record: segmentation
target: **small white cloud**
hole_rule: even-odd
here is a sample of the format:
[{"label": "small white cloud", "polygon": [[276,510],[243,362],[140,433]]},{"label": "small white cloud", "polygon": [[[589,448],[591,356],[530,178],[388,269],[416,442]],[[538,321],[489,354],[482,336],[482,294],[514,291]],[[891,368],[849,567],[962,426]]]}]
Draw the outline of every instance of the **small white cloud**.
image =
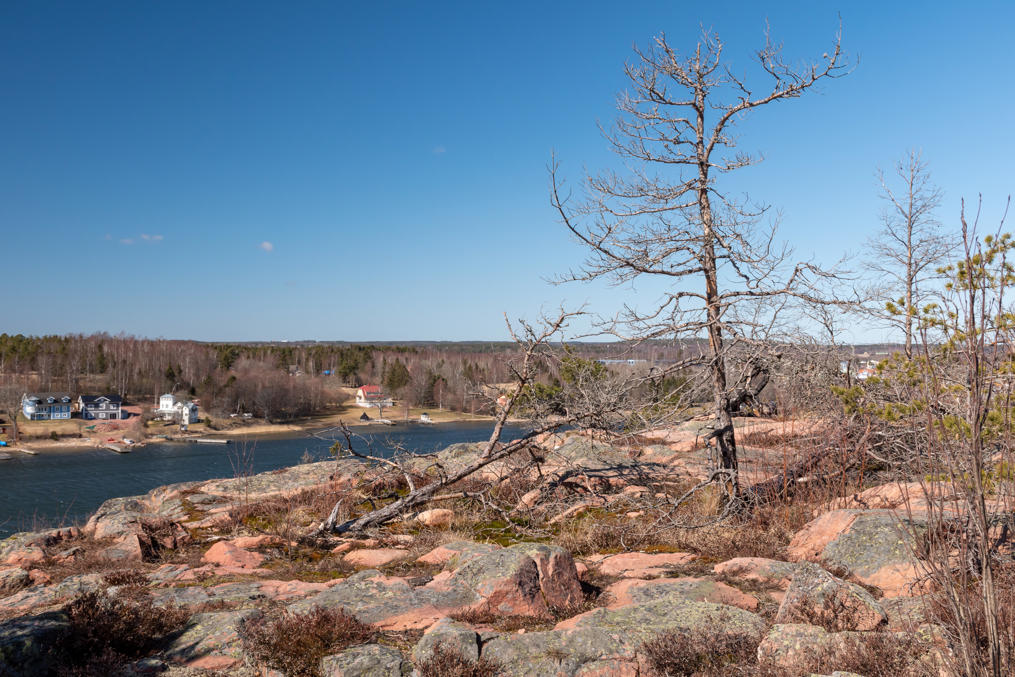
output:
[{"label": "small white cloud", "polygon": [[263,241],[259,246],[263,251],[268,252],[273,252],[274,246],[271,242],[267,241]]},{"label": "small white cloud", "polygon": [[141,238],[146,241],[153,242],[158,242],[164,240],[163,235],[159,234],[145,234],[147,233],[141,235]]},{"label": "small white cloud", "polygon": [[446,147],[442,145],[438,145],[433,148],[432,152],[436,155],[441,155],[446,153],[447,151]]},{"label": "small white cloud", "polygon": [[134,239],[132,238],[120,238],[119,242],[124,245],[130,245],[134,244]]}]

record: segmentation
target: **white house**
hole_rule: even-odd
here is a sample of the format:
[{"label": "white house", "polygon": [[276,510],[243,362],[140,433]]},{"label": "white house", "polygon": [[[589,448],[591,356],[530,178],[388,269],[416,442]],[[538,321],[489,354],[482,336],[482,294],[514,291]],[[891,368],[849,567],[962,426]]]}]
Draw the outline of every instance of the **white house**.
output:
[{"label": "white house", "polygon": [[196,423],[199,419],[198,408],[197,404],[191,401],[183,402],[176,399],[174,395],[170,394],[163,394],[159,399],[159,406],[154,411],[155,415],[166,420],[178,420],[182,423]]},{"label": "white house", "polygon": [[364,408],[379,407],[391,407],[393,404],[392,399],[384,393],[380,386],[376,385],[365,385],[356,390],[356,405]]}]

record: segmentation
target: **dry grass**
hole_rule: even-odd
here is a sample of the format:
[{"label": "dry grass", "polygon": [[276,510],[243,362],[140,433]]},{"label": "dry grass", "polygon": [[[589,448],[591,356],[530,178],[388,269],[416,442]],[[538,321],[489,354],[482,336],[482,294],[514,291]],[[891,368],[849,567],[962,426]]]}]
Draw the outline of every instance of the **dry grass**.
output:
[{"label": "dry grass", "polygon": [[139,594],[114,598],[101,591],[83,594],[64,609],[69,621],[69,628],[58,643],[61,674],[80,676],[103,676],[116,673],[119,668],[131,661],[152,654],[167,637],[181,628],[190,616],[190,612],[180,607],[156,607],[147,595]]},{"label": "dry grass", "polygon": [[262,666],[280,671],[287,677],[317,677],[320,673],[320,661],[324,656],[339,652],[351,646],[368,642],[375,634],[374,629],[341,610],[325,609],[315,607],[305,613],[295,613],[283,610],[266,615],[243,624],[240,631],[245,651]]},{"label": "dry grass", "polygon": [[749,668],[756,660],[757,641],[748,635],[724,632],[719,626],[702,631],[694,632],[683,629],[664,632],[642,645],[639,652],[646,657],[652,675],[662,677],[700,675],[704,676],[736,674],[737,668]]},{"label": "dry grass", "polygon": [[481,656],[478,661],[470,660],[454,649],[444,644],[437,644],[434,648],[432,653],[427,659],[417,662],[416,667],[419,677],[495,677],[502,673],[502,668],[488,659]]}]

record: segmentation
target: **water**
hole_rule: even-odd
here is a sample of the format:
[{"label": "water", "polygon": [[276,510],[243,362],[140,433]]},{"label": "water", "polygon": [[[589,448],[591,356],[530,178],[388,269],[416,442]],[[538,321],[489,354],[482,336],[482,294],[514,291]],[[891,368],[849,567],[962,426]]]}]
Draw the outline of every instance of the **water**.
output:
[{"label": "water", "polygon": [[[123,455],[106,450],[42,451],[36,457],[12,452],[12,460],[0,461],[0,539],[15,532],[63,524],[82,523],[105,500],[114,497],[144,494],[155,487],[173,483],[235,476],[236,455],[243,445],[252,450],[252,470],[257,473],[298,464],[306,454],[318,461],[329,458],[329,443],[310,436],[261,438],[254,440],[233,439],[228,445],[206,445],[191,443],[150,444]],[[391,428],[367,426],[355,430],[363,439],[354,439],[354,448],[362,451],[369,442],[374,453],[390,454],[396,446],[413,453],[433,452],[454,443],[484,441],[490,437],[492,422],[458,422],[430,426],[412,425]],[[505,426],[502,439],[508,440],[522,435],[522,426]]]}]

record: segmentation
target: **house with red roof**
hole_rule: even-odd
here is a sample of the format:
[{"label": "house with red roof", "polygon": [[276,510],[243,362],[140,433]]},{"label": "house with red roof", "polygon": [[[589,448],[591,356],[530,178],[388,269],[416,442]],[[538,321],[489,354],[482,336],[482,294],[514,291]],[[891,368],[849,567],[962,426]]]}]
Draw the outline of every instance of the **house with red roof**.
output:
[{"label": "house with red roof", "polygon": [[383,390],[380,385],[365,385],[357,389],[356,394],[356,405],[364,408],[377,407],[389,407],[393,405],[392,399]]}]

